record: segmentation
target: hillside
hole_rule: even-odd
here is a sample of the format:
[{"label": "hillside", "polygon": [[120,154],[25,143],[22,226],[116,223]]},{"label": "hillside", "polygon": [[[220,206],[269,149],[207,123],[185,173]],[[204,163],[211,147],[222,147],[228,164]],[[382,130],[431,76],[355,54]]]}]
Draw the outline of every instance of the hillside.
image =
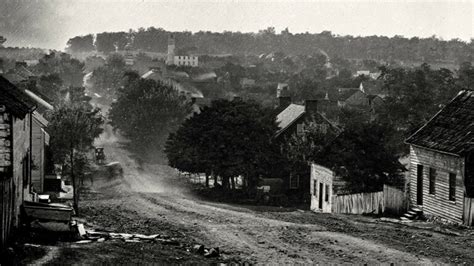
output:
[{"label": "hillside", "polygon": [[276,34],[274,28],[268,28],[257,33],[225,32],[221,33],[200,31],[195,33],[187,32],[170,32],[160,28],[151,27],[147,29],[141,28],[136,31],[132,30],[125,32],[105,32],[94,35],[77,36],[70,39],[67,44],[69,52],[73,53],[95,51],[109,53],[116,49],[123,50],[127,44],[131,44],[132,49],[137,50],[156,52],[166,52],[168,36],[173,33],[180,53],[207,54],[235,54],[258,55],[264,53],[282,52],[289,55],[313,54],[323,50],[331,57],[335,56],[352,59],[371,59],[379,61],[396,61],[439,63],[459,63],[465,61],[472,61],[474,57],[474,41],[468,43],[457,39],[446,41],[434,37],[428,38],[419,38],[415,37],[410,39],[399,36],[392,37],[376,36],[360,37],[335,35],[328,31],[317,33],[302,33],[294,34],[286,30]]}]

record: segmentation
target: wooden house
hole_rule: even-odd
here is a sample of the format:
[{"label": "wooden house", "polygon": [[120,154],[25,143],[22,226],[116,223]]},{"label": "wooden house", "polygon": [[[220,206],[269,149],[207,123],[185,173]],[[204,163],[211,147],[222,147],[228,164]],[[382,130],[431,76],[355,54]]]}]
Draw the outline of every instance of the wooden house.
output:
[{"label": "wooden house", "polygon": [[311,163],[310,188],[311,199],[310,210],[317,212],[331,213],[333,210],[332,204],[333,205],[334,196],[351,194],[351,190],[346,181],[340,176],[336,175],[334,171],[328,168],[313,162]]},{"label": "wooden house", "polygon": [[436,216],[451,222],[472,224],[473,220],[474,176],[474,91],[465,90],[461,92],[429,121],[405,141],[410,145],[410,199],[412,205],[418,205],[425,215]]},{"label": "wooden house", "polygon": [[[284,104],[278,109],[283,109],[277,116],[277,122],[280,128],[276,133],[274,137],[277,142],[282,143],[287,143],[294,135],[304,137],[309,127],[316,128],[323,134],[334,132],[336,136],[340,130],[337,126],[318,111],[318,102],[315,100],[306,100],[305,105],[293,104],[286,106],[289,102],[287,97],[280,97],[280,104]],[[304,202],[309,201],[310,195],[308,192],[308,188],[310,185],[310,169],[309,162],[301,162],[305,169],[299,170],[292,169],[289,174],[285,179],[285,186],[289,189],[290,198],[294,198],[295,200]]]},{"label": "wooden house", "polygon": [[5,78],[0,75],[0,196],[0,248],[5,247],[14,229],[19,226],[20,208],[24,200],[34,200],[34,194],[30,191],[31,175],[31,157],[32,115],[35,105],[28,96]]},{"label": "wooden house", "polygon": [[310,209],[313,211],[328,213],[332,212],[332,203],[333,187],[333,183],[335,175],[333,171],[327,168],[317,164],[313,163],[311,164],[310,189],[311,198]]}]

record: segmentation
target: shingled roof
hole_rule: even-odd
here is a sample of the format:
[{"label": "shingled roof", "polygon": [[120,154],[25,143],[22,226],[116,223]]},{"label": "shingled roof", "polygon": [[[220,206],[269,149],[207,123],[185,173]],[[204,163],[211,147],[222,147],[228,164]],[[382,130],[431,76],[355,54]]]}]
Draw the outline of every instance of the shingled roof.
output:
[{"label": "shingled roof", "polygon": [[34,109],[35,103],[23,91],[19,89],[5,78],[0,75],[0,105],[5,105],[10,112],[17,117],[22,118],[29,112]]},{"label": "shingled roof", "polygon": [[276,135],[278,135],[282,132],[286,130],[290,125],[305,113],[305,107],[301,105],[294,104],[290,104],[290,105],[277,115],[277,122],[280,128],[281,129],[277,131]]},{"label": "shingled roof", "polygon": [[439,151],[451,154],[462,155],[467,152],[474,150],[474,91],[468,90],[463,90],[450,102],[429,121],[422,127],[406,140],[406,143]]},{"label": "shingled roof", "polygon": [[[276,119],[279,127],[280,129],[276,132],[275,137],[277,137],[293,124],[301,117],[306,114],[305,106],[303,105],[295,104],[291,104],[278,114]],[[331,125],[335,130],[340,131],[342,130],[338,128],[338,127],[325,116],[318,112],[317,113],[321,119],[327,121],[327,123]]]}]

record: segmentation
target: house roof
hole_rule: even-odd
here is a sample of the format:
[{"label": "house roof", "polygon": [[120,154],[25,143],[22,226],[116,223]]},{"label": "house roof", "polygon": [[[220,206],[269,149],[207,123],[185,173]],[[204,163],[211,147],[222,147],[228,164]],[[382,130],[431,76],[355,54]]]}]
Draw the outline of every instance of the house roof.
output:
[{"label": "house roof", "polygon": [[463,90],[450,102],[423,126],[406,140],[406,143],[455,155],[461,155],[467,152],[474,150],[474,91],[468,90]]},{"label": "house roof", "polygon": [[11,113],[20,118],[24,118],[27,113],[34,109],[35,103],[23,91],[19,89],[8,80],[0,75],[0,105],[5,105],[9,109]]},{"label": "house roof", "polygon": [[294,104],[290,104],[290,105],[277,115],[277,122],[280,128],[281,129],[277,131],[276,135],[278,135],[282,132],[286,130],[290,125],[305,113],[305,107],[301,105]]},{"label": "house roof", "polygon": [[55,109],[54,108],[52,105],[36,94],[29,90],[25,89],[24,92],[33,100],[40,105],[46,109],[51,110]]},{"label": "house roof", "polygon": [[[289,127],[294,123],[301,117],[306,113],[305,108],[305,106],[296,104],[290,104],[290,105],[277,115],[277,122],[280,128],[276,133],[275,136],[276,137],[286,130]],[[317,112],[318,115],[329,124],[337,131],[342,131],[336,125],[325,116],[321,113]]]},{"label": "house roof", "polygon": [[149,79],[153,79],[155,75],[159,75],[159,74],[152,70],[149,70],[149,71],[142,75],[141,78],[146,79],[151,78]]}]

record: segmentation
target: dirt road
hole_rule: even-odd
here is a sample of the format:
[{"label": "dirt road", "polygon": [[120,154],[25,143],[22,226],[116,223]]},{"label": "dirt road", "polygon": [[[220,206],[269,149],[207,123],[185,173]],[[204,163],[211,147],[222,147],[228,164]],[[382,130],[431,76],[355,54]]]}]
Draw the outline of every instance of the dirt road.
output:
[{"label": "dirt road", "polygon": [[[418,264],[456,262],[474,262],[472,235],[454,236],[406,226],[379,222],[378,219],[358,216],[318,214],[304,211],[269,208],[238,206],[203,201],[195,198],[189,191],[183,180],[174,169],[163,165],[147,165],[138,166],[128,153],[120,147],[121,139],[110,133],[104,135],[100,142],[104,147],[109,161],[120,161],[124,167],[124,177],[110,180],[104,179],[95,182],[92,192],[83,199],[82,211],[90,226],[122,232],[139,233],[166,233],[186,243],[184,248],[162,252],[158,255],[173,257],[179,262],[187,261],[198,262],[206,259],[194,256],[186,250],[186,245],[203,244],[207,247],[219,247],[223,255],[211,262],[227,262],[231,261],[270,264],[321,263],[400,263]],[[88,255],[78,261],[87,263],[96,262],[130,262],[171,261],[150,254],[155,254],[157,249],[148,247],[146,243],[135,246],[128,244],[112,244],[101,243],[93,247],[94,253],[88,248],[79,249],[76,245],[63,247],[63,258],[71,257],[77,260],[76,251]]]}]

